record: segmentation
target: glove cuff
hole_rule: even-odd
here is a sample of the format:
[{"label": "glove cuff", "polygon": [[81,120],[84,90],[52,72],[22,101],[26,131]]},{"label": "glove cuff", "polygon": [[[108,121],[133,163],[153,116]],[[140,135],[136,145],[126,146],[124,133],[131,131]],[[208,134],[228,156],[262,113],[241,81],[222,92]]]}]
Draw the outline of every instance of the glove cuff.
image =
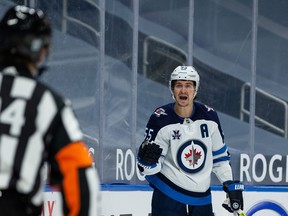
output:
[{"label": "glove cuff", "polygon": [[245,190],[244,183],[243,185],[240,181],[236,180],[238,181],[227,181],[223,183],[223,189],[225,192],[234,191],[243,191]]}]

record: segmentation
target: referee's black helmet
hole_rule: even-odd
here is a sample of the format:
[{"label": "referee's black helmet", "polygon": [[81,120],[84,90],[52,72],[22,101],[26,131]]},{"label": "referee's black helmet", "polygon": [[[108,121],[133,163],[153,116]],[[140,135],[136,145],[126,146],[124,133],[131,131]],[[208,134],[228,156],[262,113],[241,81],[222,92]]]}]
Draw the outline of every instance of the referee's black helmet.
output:
[{"label": "referee's black helmet", "polygon": [[49,49],[51,41],[52,31],[51,26],[49,20],[42,10],[28,7],[26,6],[18,5],[9,9],[5,14],[2,19],[0,23],[0,55],[9,58],[23,58],[27,61],[33,62],[37,60],[37,57],[41,48],[45,47]]}]

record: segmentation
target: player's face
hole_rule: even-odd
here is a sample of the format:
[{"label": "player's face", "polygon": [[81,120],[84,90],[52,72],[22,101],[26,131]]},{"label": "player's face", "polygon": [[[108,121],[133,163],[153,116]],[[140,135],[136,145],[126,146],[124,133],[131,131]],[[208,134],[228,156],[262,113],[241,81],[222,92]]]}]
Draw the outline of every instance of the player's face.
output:
[{"label": "player's face", "polygon": [[173,91],[176,104],[182,107],[191,106],[192,106],[195,93],[195,87],[193,82],[191,81],[181,80],[177,80],[175,83]]}]

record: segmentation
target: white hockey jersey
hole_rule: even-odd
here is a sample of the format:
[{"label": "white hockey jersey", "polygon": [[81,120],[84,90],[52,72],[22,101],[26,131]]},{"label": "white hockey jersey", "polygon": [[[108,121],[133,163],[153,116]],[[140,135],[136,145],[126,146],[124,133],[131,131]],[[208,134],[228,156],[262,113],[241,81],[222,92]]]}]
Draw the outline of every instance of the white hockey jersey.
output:
[{"label": "white hockey jersey", "polygon": [[190,118],[182,118],[175,113],[173,103],[157,108],[151,116],[147,124],[145,139],[160,145],[163,150],[158,163],[148,166],[141,162],[141,158],[138,157],[138,164],[150,185],[157,188],[168,196],[182,203],[192,205],[205,205],[211,203],[211,194],[210,190],[211,174],[213,171],[221,183],[232,179],[232,172],[230,164],[230,156],[226,145],[217,113],[211,108],[198,102],[194,102],[193,112]]}]

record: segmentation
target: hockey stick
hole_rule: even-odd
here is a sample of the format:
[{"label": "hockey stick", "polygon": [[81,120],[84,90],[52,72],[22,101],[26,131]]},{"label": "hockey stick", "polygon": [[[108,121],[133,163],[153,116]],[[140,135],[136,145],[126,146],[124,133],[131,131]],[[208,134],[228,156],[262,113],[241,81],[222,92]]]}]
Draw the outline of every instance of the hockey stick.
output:
[{"label": "hockey stick", "polygon": [[239,211],[234,211],[233,214],[235,216],[246,216],[245,212],[241,210],[237,210]]}]

